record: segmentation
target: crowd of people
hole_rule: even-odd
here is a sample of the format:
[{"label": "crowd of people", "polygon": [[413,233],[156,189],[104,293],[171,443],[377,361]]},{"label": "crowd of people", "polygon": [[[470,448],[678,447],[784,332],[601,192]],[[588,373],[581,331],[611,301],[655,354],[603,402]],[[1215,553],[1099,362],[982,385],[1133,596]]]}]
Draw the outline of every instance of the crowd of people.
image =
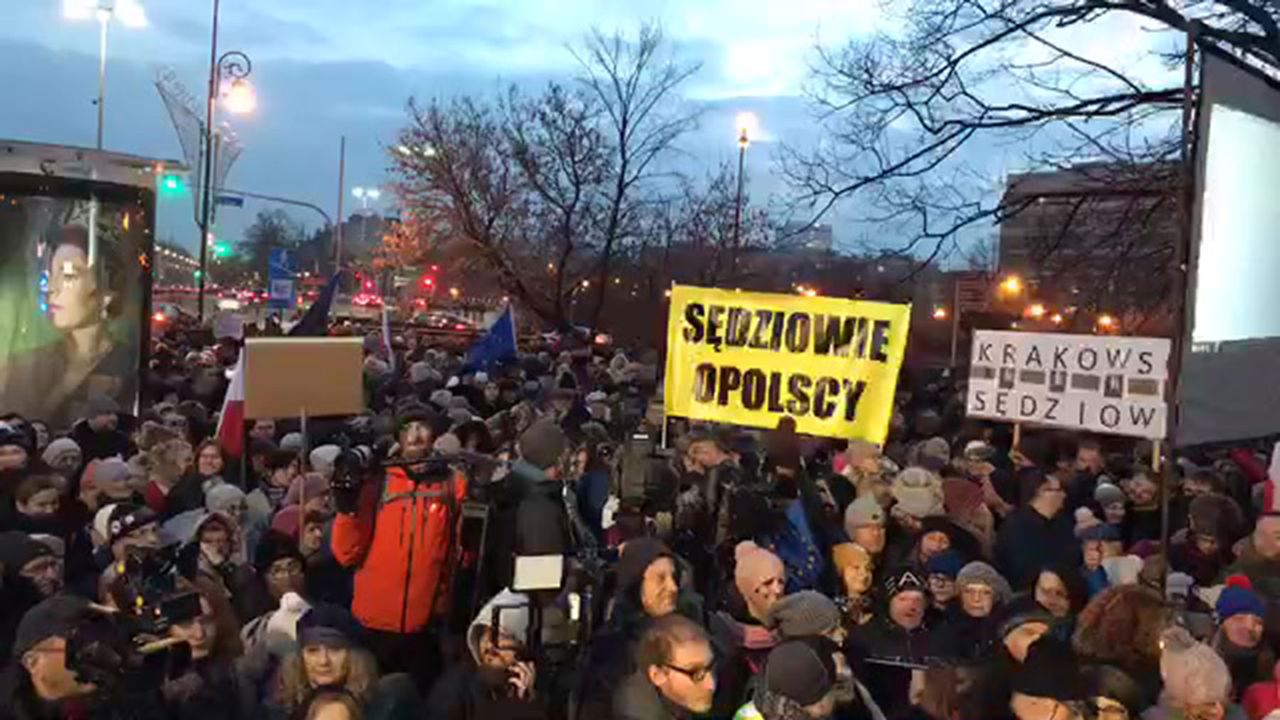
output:
[{"label": "crowd of people", "polygon": [[633,355],[588,344],[534,349],[482,368],[467,365],[465,348],[439,346],[413,335],[365,342],[365,414],[307,424],[283,418],[251,420],[238,458],[218,441],[217,416],[237,354],[234,342],[197,347],[198,332],[157,339],[145,385],[151,404],[135,417],[102,396],[69,428],[11,414],[0,417],[0,658],[0,718],[35,720],[158,717],[204,720],[514,719],[967,720],[1124,720],[1226,720],[1280,717],[1280,494],[1280,456],[1250,442],[1163,457],[1147,443],[1030,428],[1015,442],[1009,427],[964,418],[961,387],[944,374],[902,377],[887,442],[802,436],[788,417],[766,432],[664,418],[656,353]]}]

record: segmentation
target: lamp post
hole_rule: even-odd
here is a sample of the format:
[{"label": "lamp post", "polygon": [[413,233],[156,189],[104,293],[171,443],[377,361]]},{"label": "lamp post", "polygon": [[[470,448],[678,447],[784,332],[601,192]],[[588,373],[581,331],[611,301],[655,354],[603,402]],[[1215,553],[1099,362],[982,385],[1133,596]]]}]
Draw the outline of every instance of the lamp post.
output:
[{"label": "lamp post", "polygon": [[736,268],[740,246],[741,223],[744,186],[745,154],[750,142],[750,134],[758,125],[758,120],[753,113],[744,112],[737,116],[739,156],[735,210],[733,245],[734,249],[733,262]]},{"label": "lamp post", "polygon": [[197,321],[203,324],[204,306],[208,260],[208,248],[212,240],[210,231],[213,200],[213,150],[215,127],[216,103],[222,95],[222,84],[224,77],[231,81],[225,99],[228,111],[239,114],[251,112],[256,104],[254,92],[247,80],[252,70],[252,63],[245,53],[233,51],[218,55],[218,31],[220,0],[214,0],[211,39],[210,69],[208,85],[208,101],[204,141],[201,215],[200,272],[198,286]]},{"label": "lamp post", "polygon": [[352,192],[353,196],[362,202],[361,225],[361,247],[367,247],[367,228],[368,208],[371,201],[376,203],[380,199],[381,193],[379,189],[375,188],[355,187]]},{"label": "lamp post", "polygon": [[83,20],[96,19],[99,24],[99,74],[98,81],[96,146],[100,151],[104,146],[105,83],[108,31],[111,20],[115,18],[124,25],[131,28],[141,28],[147,26],[147,19],[139,0],[63,0],[63,13],[66,18],[72,20]]}]

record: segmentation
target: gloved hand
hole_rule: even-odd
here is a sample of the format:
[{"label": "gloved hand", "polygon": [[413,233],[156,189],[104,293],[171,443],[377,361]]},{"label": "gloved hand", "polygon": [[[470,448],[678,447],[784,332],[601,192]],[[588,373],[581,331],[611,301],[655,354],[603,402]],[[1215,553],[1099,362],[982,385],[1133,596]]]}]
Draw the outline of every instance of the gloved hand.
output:
[{"label": "gloved hand", "polygon": [[335,473],[331,481],[331,491],[335,509],[338,513],[352,515],[357,514],[359,507],[359,498],[361,485],[359,472],[341,471]]}]

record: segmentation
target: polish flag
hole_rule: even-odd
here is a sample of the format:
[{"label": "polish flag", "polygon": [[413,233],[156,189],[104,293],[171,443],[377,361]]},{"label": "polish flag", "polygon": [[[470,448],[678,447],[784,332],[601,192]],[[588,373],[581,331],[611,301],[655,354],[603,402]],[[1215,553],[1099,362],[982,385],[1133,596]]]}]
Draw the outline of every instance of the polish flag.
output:
[{"label": "polish flag", "polygon": [[222,407],[216,436],[224,452],[233,457],[241,457],[244,451],[243,442],[245,426],[245,381],[244,377],[245,363],[244,351],[242,349],[237,362],[232,372],[228,389]]}]

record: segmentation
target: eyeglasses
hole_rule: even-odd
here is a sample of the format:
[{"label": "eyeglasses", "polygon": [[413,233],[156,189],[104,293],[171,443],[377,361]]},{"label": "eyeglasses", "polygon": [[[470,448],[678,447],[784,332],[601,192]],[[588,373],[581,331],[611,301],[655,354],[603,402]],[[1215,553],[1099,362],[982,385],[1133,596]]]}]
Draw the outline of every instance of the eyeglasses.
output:
[{"label": "eyeglasses", "polygon": [[695,683],[702,683],[714,674],[715,666],[715,662],[701,668],[693,669],[687,669],[669,664],[664,664],[664,668],[675,671],[685,676]]},{"label": "eyeglasses", "polygon": [[303,565],[296,560],[286,560],[284,561],[278,561],[269,568],[268,573],[271,577],[281,578],[303,573]]}]

